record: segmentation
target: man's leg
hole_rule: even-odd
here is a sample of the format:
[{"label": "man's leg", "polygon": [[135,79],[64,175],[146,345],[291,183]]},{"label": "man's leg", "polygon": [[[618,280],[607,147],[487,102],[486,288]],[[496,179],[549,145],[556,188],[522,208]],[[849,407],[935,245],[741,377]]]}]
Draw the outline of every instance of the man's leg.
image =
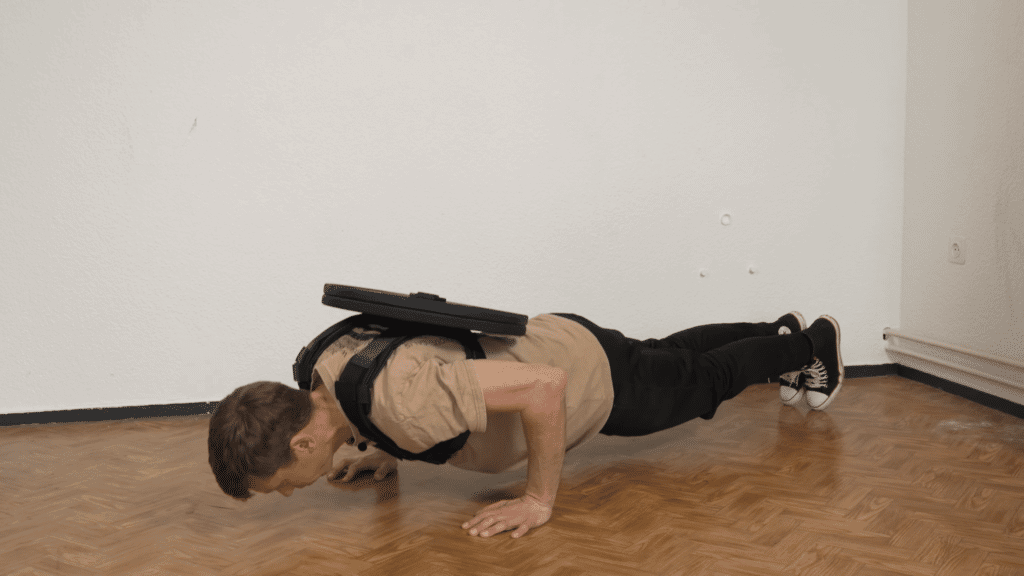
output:
[{"label": "man's leg", "polygon": [[616,386],[616,397],[612,415],[603,432],[614,435],[636,435],[647,434],[670,428],[697,417],[711,418],[721,403],[735,396],[751,384],[763,383],[784,373],[799,370],[810,362],[812,355],[811,341],[805,334],[794,334],[754,337],[732,342],[705,352],[672,347],[651,347],[640,341],[633,341],[625,360],[630,368],[629,379]]},{"label": "man's leg", "polygon": [[[704,352],[668,345],[651,345],[647,342],[626,337],[619,331],[600,327],[587,319],[573,314],[557,314],[584,325],[595,335],[605,352],[611,369],[615,398],[611,416],[601,432],[610,435],[635,436],[663,430],[697,417],[711,418],[721,402],[733,397],[752,383],[762,383],[783,373],[800,370],[810,362],[811,344],[808,337],[792,329],[793,334],[744,338]],[[740,325],[730,337],[729,330],[719,332],[729,338],[747,329]],[[753,331],[759,332],[767,329],[754,325]],[[708,334],[719,335],[715,329]]]},{"label": "man's leg", "polygon": [[803,327],[803,319],[795,312],[784,315],[774,322],[770,323],[729,323],[698,326],[681,331],[661,339],[649,339],[642,341],[643,345],[652,348],[679,348],[691,350],[698,352],[706,352],[726,345],[731,343],[750,338],[780,335],[780,328],[785,328],[784,333],[798,333]]}]

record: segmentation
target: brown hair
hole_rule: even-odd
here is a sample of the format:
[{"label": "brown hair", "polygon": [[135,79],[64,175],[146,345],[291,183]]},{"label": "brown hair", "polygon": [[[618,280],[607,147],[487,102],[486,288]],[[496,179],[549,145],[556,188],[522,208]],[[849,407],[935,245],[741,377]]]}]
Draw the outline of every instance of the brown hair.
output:
[{"label": "brown hair", "polygon": [[236,498],[245,500],[253,495],[249,489],[249,477],[268,478],[293,460],[290,444],[291,438],[309,423],[312,416],[313,407],[308,391],[291,388],[280,383],[262,381],[239,387],[219,403],[211,418],[208,438],[209,462],[218,484],[225,493]]}]

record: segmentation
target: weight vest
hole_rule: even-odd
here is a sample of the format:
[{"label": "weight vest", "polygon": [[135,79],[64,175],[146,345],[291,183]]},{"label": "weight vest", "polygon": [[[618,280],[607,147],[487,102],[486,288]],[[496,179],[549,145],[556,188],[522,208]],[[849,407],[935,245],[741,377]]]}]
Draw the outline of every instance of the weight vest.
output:
[{"label": "weight vest", "polygon": [[330,306],[362,312],[331,326],[300,351],[293,366],[293,376],[301,389],[310,390],[314,366],[322,353],[339,338],[360,328],[380,331],[365,347],[348,360],[335,384],[335,394],[347,418],[363,437],[374,443],[376,447],[400,459],[419,460],[442,465],[464,446],[470,432],[465,432],[419,453],[414,453],[401,449],[370,421],[374,382],[393,352],[405,342],[420,336],[436,336],[456,340],[464,347],[467,359],[482,359],[487,358],[474,331],[506,335],[525,335],[527,316],[453,303],[433,294],[418,293],[409,295],[331,284],[326,284],[322,303]]}]

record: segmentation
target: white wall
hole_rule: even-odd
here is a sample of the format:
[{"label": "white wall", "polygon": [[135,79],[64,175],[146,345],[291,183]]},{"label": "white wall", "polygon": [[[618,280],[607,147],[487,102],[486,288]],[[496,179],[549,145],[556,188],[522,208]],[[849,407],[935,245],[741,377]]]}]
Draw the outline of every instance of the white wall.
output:
[{"label": "white wall", "polygon": [[[346,313],[318,304],[323,282],[440,293],[454,300],[525,313],[572,311],[639,337],[659,336],[696,323],[772,319],[796,307],[811,317],[828,312],[842,321],[847,364],[886,363],[881,330],[899,319],[907,21],[906,2],[634,2],[314,2],[292,3],[4,0],[0,10],[0,413],[218,400],[237,386],[258,379],[289,380],[296,349]],[[722,211],[733,213],[732,226],[718,224]]]},{"label": "white wall", "polygon": [[[905,205],[900,329],[904,332],[1024,364],[1024,4],[1016,0],[922,0],[909,3],[908,88]],[[949,238],[955,236],[966,238],[965,265],[950,264],[946,257]]]}]

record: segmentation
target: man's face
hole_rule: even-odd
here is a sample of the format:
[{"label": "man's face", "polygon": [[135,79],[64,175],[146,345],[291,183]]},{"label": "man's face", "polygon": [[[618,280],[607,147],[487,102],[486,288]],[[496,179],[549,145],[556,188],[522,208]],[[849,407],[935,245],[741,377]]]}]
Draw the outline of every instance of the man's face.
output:
[{"label": "man's face", "polygon": [[322,476],[330,472],[333,461],[333,453],[329,450],[326,442],[320,442],[310,443],[304,440],[292,441],[294,459],[291,463],[278,469],[273,476],[265,479],[250,477],[250,489],[259,493],[268,493],[276,491],[287,497],[297,488],[303,488],[312,484]]}]

